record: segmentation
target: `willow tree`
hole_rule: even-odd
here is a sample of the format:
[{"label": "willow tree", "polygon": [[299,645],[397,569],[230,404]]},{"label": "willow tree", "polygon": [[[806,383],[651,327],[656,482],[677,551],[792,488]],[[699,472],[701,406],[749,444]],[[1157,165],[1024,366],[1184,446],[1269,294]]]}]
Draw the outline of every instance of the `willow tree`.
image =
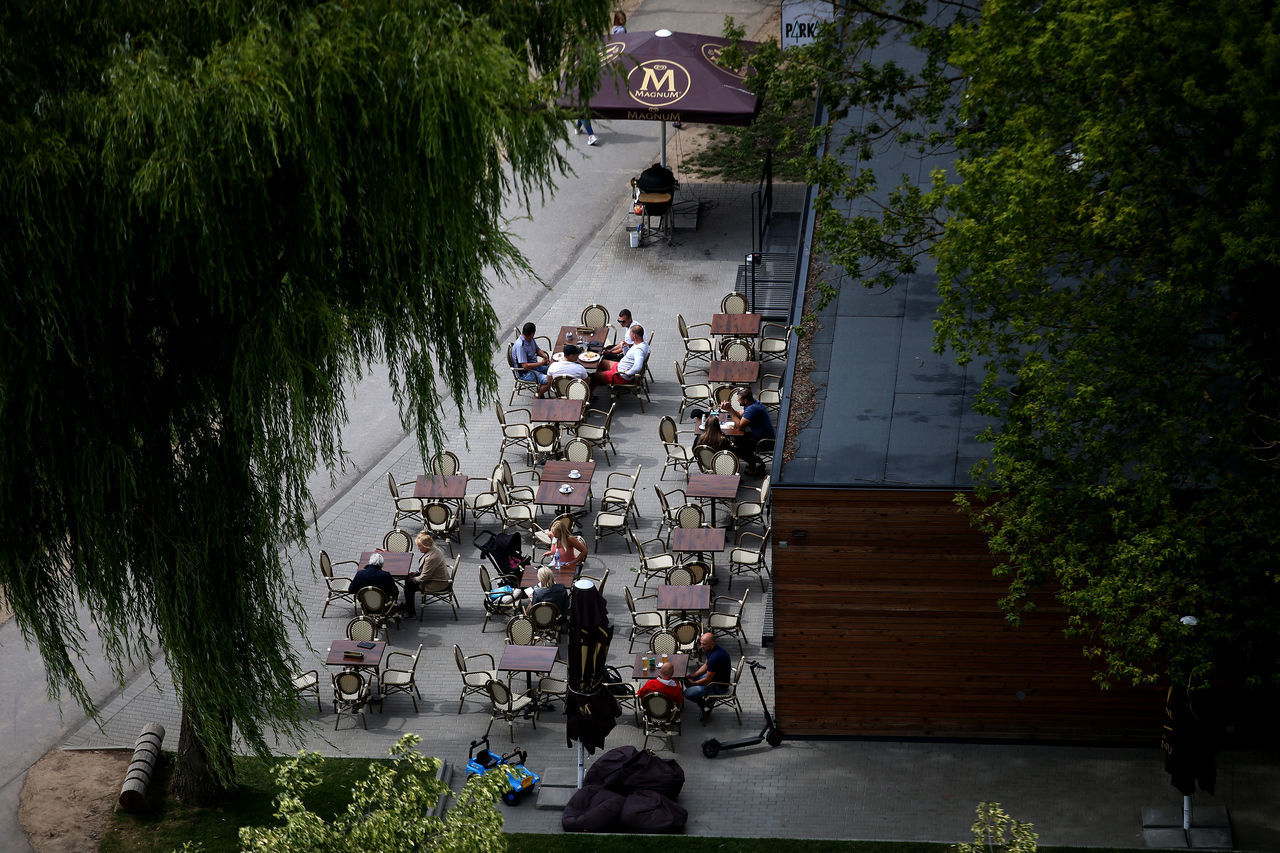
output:
[{"label": "willow tree", "polygon": [[[817,84],[833,122],[808,135],[807,175],[820,188],[818,250],[856,282],[886,288],[933,256],[943,297],[936,342],[986,375],[974,406],[993,419],[990,458],[974,472],[979,499],[968,505],[1011,585],[1002,605],[1015,623],[1032,607],[1032,591],[1049,586],[1068,607],[1067,630],[1085,638],[1100,682],[1276,683],[1280,667],[1280,465],[1280,325],[1275,321],[1280,277],[1280,104],[1274,83],[1280,63],[1280,13],[1273,4],[1028,0],[988,0],[980,5],[914,0],[839,0],[837,20],[813,46],[785,54],[768,46],[753,59],[768,110],[785,111],[796,98],[812,98]],[[946,162],[930,174],[898,177],[876,163],[916,155]],[[913,44],[915,63],[886,61],[882,49],[890,39]]]},{"label": "willow tree", "polygon": [[541,192],[567,167],[555,148],[566,132],[553,98],[561,76],[590,75],[593,68],[560,64],[605,29],[605,0],[547,0],[506,3],[429,0],[55,2],[0,6],[0,434],[0,579],[25,636],[45,657],[51,694],[91,704],[74,668],[83,638],[75,616],[78,599],[88,606],[118,678],[131,663],[164,657],[184,707],[176,786],[187,801],[208,802],[234,783],[229,759],[233,728],[260,750],[266,725],[298,725],[287,627],[302,620],[281,550],[302,544],[313,507],[304,484],[316,458],[336,464],[346,382],[376,360],[386,361],[403,421],[414,424],[423,449],[439,446],[444,417],[439,381],[458,408],[494,394],[495,321],[485,276],[529,272],[503,227],[503,197]]}]

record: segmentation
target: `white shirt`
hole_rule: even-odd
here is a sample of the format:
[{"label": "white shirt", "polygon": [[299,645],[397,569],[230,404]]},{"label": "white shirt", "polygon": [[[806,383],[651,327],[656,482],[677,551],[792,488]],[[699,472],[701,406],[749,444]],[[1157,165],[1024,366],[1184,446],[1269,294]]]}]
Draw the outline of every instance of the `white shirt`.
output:
[{"label": "white shirt", "polygon": [[632,378],[642,371],[650,349],[648,344],[642,341],[629,347],[618,364],[616,372]]},{"label": "white shirt", "polygon": [[553,361],[547,372],[548,377],[552,378],[563,375],[585,380],[589,380],[589,374],[585,367],[577,362],[566,359],[561,361]]}]

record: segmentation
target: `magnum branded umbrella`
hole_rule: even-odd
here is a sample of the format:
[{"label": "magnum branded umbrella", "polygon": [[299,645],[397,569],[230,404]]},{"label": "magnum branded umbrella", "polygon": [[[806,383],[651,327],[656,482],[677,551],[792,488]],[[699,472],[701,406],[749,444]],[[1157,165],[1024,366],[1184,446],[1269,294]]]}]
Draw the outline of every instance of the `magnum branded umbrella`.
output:
[{"label": "magnum branded umbrella", "polygon": [[606,603],[601,593],[590,580],[575,581],[571,600],[568,637],[569,670],[568,675],[568,691],[565,699],[566,729],[568,742],[578,741],[578,788],[583,786],[584,749],[592,753],[603,746],[604,739],[614,727],[621,710],[616,699],[605,685],[606,665],[613,630],[609,622]]},{"label": "magnum branded umbrella", "polygon": [[[716,60],[730,41],[724,38],[664,30],[611,35],[603,50],[601,82],[598,91],[587,101],[591,117],[662,122],[662,163],[665,167],[666,121],[740,125],[748,125],[759,111],[758,98],[744,84],[746,69],[731,71],[716,64]],[[749,53],[755,48],[755,42],[740,42],[742,49]]]}]

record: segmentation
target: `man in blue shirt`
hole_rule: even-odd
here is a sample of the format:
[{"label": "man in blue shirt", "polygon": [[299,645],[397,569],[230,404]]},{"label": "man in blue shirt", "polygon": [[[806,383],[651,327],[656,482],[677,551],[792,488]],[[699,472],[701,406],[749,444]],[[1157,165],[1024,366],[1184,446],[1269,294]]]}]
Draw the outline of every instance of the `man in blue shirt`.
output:
[{"label": "man in blue shirt", "polygon": [[743,435],[734,439],[735,449],[745,466],[747,473],[753,476],[762,476],[764,472],[762,463],[755,453],[756,444],[763,439],[775,439],[776,434],[767,409],[755,399],[749,388],[741,388],[738,397],[743,409],[742,414],[738,415],[728,400],[721,405],[722,410],[728,414],[738,429],[742,430]]},{"label": "man in blue shirt", "polygon": [[688,686],[684,694],[686,700],[703,707],[703,698],[708,695],[719,695],[728,692],[731,675],[731,663],[728,653],[716,644],[712,632],[702,634],[700,645],[706,657],[706,663],[687,679]]},{"label": "man in blue shirt", "polygon": [[521,379],[544,384],[550,361],[548,354],[538,347],[534,339],[536,328],[532,322],[526,322],[522,328],[521,335],[514,344],[512,351],[513,367],[519,370]]}]

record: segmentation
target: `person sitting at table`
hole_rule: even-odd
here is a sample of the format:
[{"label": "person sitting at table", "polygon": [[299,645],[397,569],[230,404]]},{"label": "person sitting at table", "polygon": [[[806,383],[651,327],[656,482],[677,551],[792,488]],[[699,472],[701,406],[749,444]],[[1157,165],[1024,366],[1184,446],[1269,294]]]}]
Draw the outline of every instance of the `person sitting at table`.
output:
[{"label": "person sitting at table", "polygon": [[584,540],[572,533],[572,519],[568,516],[561,516],[553,522],[548,532],[551,539],[551,547],[544,553],[544,559],[549,558],[563,568],[572,568],[576,573],[581,567],[587,555],[587,550]]},{"label": "person sitting at table", "polygon": [[419,532],[415,538],[415,543],[422,555],[415,570],[406,577],[404,594],[405,602],[405,613],[408,618],[416,615],[416,596],[418,591],[448,584],[451,578],[450,570],[445,559],[436,546],[435,540],[426,530]]},{"label": "person sitting at table", "polygon": [[717,452],[727,448],[729,444],[729,437],[723,432],[719,419],[711,416],[707,421],[703,433],[694,439],[693,446],[706,446]]},{"label": "person sitting at table", "polygon": [[649,346],[644,340],[644,328],[638,324],[633,324],[629,331],[630,345],[619,362],[603,362],[601,367],[591,379],[592,385],[607,384],[621,385],[630,383],[643,371],[649,352]]},{"label": "person sitting at table", "polygon": [[734,439],[733,443],[735,451],[743,462],[747,474],[753,476],[762,476],[764,472],[763,464],[755,452],[755,445],[762,439],[774,439],[776,434],[767,409],[755,399],[749,388],[741,388],[738,393],[738,398],[743,407],[741,415],[737,414],[728,400],[722,403],[721,408],[733,421],[736,427],[742,430],[743,435]]},{"label": "person sitting at table", "polygon": [[630,331],[635,325],[632,313],[629,308],[623,308],[618,313],[617,321],[621,334],[621,340],[613,346],[606,349],[602,352],[602,359],[616,361],[624,355],[631,345],[631,338]]},{"label": "person sitting at table", "polygon": [[650,679],[637,691],[637,698],[641,699],[649,693],[658,692],[666,695],[678,706],[682,706],[684,699],[684,690],[674,678],[674,665],[670,660],[660,666],[658,676]]},{"label": "person sitting at table", "polygon": [[728,691],[731,674],[731,663],[728,653],[716,644],[713,634],[709,632],[703,634],[700,640],[700,645],[705,655],[706,662],[694,673],[688,677],[685,693],[686,699],[703,707],[703,700],[706,695],[720,695]]},{"label": "person sitting at table", "polygon": [[516,368],[521,371],[520,379],[544,384],[549,367],[550,359],[547,353],[538,347],[534,337],[537,328],[533,322],[525,322],[520,334],[513,346],[512,355]]},{"label": "person sitting at table", "polygon": [[557,376],[567,376],[578,379],[589,380],[590,376],[588,370],[578,361],[582,350],[574,344],[566,344],[563,350],[563,360],[554,362],[548,370],[540,390],[540,394],[548,394],[551,390],[552,383]]},{"label": "person sitting at table", "polygon": [[568,616],[569,596],[567,588],[563,584],[555,582],[554,572],[549,567],[540,567],[537,573],[538,585],[525,591],[526,597],[530,600],[526,607],[526,612],[535,604],[545,601],[549,601],[557,606],[562,616]]},{"label": "person sitting at table", "polygon": [[375,552],[370,557],[368,563],[355,574],[349,586],[349,592],[354,593],[365,587],[372,586],[377,587],[383,591],[390,602],[396,602],[399,598],[399,590],[394,578],[383,568],[384,558],[382,554]]}]

